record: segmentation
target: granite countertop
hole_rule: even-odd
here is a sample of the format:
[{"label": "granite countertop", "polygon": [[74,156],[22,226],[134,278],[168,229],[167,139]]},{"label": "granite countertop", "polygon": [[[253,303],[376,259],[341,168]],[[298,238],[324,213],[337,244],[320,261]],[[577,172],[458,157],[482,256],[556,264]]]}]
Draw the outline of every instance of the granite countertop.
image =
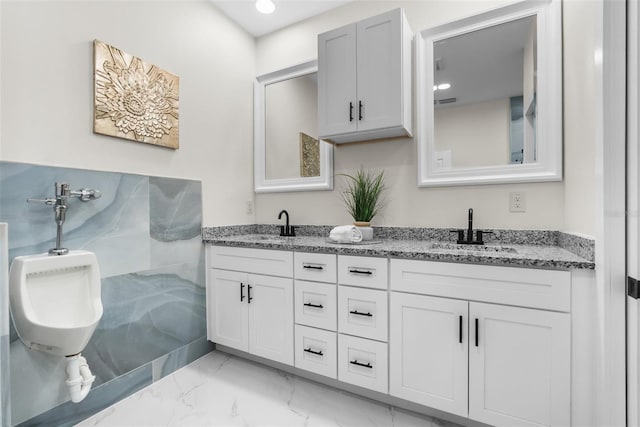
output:
[{"label": "granite countertop", "polygon": [[557,245],[535,245],[499,243],[490,243],[477,247],[473,245],[457,245],[452,241],[400,239],[374,239],[374,243],[362,244],[336,244],[328,241],[328,237],[316,236],[281,237],[276,234],[248,234],[221,236],[203,232],[203,242],[219,245],[252,248],[287,250],[306,252],[383,257],[423,260],[528,267],[555,269],[595,269],[595,263]]}]

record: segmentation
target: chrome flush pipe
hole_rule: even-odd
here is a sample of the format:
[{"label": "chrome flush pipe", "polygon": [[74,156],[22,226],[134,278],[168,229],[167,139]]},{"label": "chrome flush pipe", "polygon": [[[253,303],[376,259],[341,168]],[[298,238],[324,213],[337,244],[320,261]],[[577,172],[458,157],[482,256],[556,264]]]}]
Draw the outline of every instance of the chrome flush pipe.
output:
[{"label": "chrome flush pipe", "polygon": [[70,190],[69,184],[55,182],[55,198],[37,199],[28,198],[26,202],[32,202],[43,203],[47,205],[53,206],[56,225],[56,246],[48,251],[49,255],[63,255],[69,253],[68,249],[62,247],[63,225],[66,219],[67,199],[71,197],[77,197],[84,202],[100,198],[102,193],[98,190],[85,188],[78,190]]}]

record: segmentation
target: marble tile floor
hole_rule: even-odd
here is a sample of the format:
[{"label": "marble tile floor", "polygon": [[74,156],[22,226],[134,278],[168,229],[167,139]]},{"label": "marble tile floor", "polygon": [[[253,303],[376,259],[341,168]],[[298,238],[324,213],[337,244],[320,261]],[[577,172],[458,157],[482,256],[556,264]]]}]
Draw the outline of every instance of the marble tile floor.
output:
[{"label": "marble tile floor", "polygon": [[142,390],[78,424],[79,427],[98,426],[106,427],[143,426],[310,426],[349,426],[438,427],[451,424],[408,412],[353,395],[252,362],[220,352],[214,351]]}]

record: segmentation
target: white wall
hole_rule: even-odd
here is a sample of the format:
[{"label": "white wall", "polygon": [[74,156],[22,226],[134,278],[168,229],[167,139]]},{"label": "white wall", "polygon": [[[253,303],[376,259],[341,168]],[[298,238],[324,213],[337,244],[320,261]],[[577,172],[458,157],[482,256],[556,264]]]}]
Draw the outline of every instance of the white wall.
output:
[{"label": "white wall", "polygon": [[506,165],[510,163],[510,125],[511,121],[510,98],[493,100],[455,106],[436,108],[434,112],[434,138],[436,151],[450,150],[452,167],[469,167]]},{"label": "white wall", "polygon": [[304,75],[265,86],[265,171],[266,179],[277,179],[296,178],[301,176],[301,156],[300,133],[302,132],[317,139],[317,81],[316,74]]},{"label": "white wall", "polygon": [[[1,5],[1,134],[0,160],[203,180],[204,225],[254,223],[253,215],[246,215],[245,201],[253,199],[252,136],[252,81],[256,74],[254,39],[232,23],[206,0],[130,1],[60,1],[2,0]],[[180,79],[180,149],[176,151],[116,138],[93,134],[93,39],[98,39],[178,75]]]},{"label": "white wall", "polygon": [[564,157],[565,212],[564,227],[565,231],[595,235],[596,181],[595,160],[597,129],[597,106],[601,101],[596,102],[596,85],[598,81],[596,77],[595,56],[598,45],[596,32],[597,12],[603,6],[600,1],[567,0],[563,4],[564,52],[563,64],[564,70]]},{"label": "white wall", "polygon": [[[366,168],[384,168],[388,176],[388,204],[380,216],[373,220],[376,225],[451,227],[465,225],[467,208],[474,207],[477,226],[522,229],[558,229],[593,235],[594,187],[589,184],[593,179],[593,159],[589,154],[593,147],[585,147],[585,141],[573,136],[565,140],[565,173],[571,182],[463,187],[421,189],[416,187],[416,145],[414,140],[407,139],[338,146],[335,152],[335,173],[350,173],[362,165]],[[414,32],[497,6],[505,2],[480,0],[474,1],[461,1],[434,0],[421,2],[405,1],[362,1],[354,2],[257,40],[257,67],[260,74],[316,58],[316,35],[320,33],[396,7],[404,7],[411,28]],[[262,194],[256,196],[256,218],[258,223],[274,223],[280,209],[287,208],[296,224],[327,224],[349,223],[350,219],[340,200],[341,177],[336,176],[336,190],[331,192]],[[574,51],[564,52],[572,63],[587,61],[589,53],[572,43],[594,30],[583,24],[574,35],[565,30],[565,44]],[[509,194],[512,190],[526,193],[527,213],[509,213]],[[574,109],[589,104],[589,93],[566,92],[565,104]],[[580,5],[565,9],[565,21],[580,22]],[[585,84],[585,78],[565,72],[566,84],[572,84],[572,79]],[[565,204],[565,187],[571,191]],[[576,121],[570,121],[569,126],[580,127]],[[583,132],[572,127],[565,132]]]}]

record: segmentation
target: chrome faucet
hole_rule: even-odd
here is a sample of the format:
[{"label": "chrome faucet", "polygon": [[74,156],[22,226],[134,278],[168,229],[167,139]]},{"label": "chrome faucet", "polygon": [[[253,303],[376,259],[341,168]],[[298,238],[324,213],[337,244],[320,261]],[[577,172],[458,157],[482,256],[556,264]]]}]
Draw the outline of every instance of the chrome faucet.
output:
[{"label": "chrome faucet", "polygon": [[280,236],[289,237],[295,237],[295,227],[289,225],[289,215],[287,211],[286,210],[282,210],[278,215],[278,219],[281,219],[282,215],[284,214],[286,218],[286,225],[282,226],[280,226]]},{"label": "chrome faucet", "polygon": [[476,238],[474,241],[473,234],[473,209],[469,207],[468,214],[468,224],[466,240],[464,234],[464,229],[451,230],[452,233],[458,233],[457,244],[465,244],[480,245],[484,244],[483,238],[485,234],[489,234],[494,233],[490,231],[476,230]]}]

